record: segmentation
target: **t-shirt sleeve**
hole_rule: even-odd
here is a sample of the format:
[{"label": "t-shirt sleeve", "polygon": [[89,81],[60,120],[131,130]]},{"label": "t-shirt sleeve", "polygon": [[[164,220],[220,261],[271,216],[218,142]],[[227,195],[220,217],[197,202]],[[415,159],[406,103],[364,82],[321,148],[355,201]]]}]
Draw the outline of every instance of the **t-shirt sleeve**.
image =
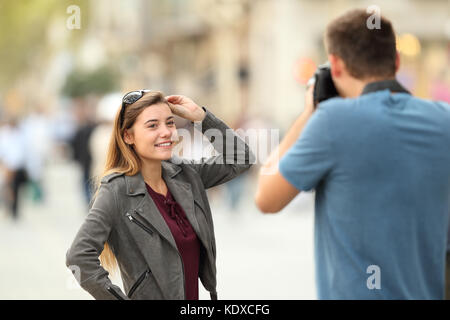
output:
[{"label": "t-shirt sleeve", "polygon": [[279,171],[286,180],[299,190],[304,191],[308,191],[315,188],[318,184],[327,174],[331,169],[335,160],[332,154],[328,123],[328,118],[327,111],[319,107],[311,117],[297,140],[294,144],[285,154],[280,160]]}]

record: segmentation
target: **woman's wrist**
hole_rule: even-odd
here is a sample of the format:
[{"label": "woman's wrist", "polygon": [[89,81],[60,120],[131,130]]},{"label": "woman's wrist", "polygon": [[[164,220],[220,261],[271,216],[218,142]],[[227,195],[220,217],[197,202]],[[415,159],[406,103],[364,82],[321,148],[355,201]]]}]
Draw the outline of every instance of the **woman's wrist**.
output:
[{"label": "woman's wrist", "polygon": [[206,117],[207,111],[205,107],[201,106],[201,107],[204,112],[202,119],[199,121],[203,121]]},{"label": "woman's wrist", "polygon": [[198,122],[202,123],[205,118],[206,118],[207,112],[206,108],[202,106],[200,108],[202,109],[204,113],[201,117],[201,118],[197,120],[191,121],[192,124],[196,123],[200,123]]}]

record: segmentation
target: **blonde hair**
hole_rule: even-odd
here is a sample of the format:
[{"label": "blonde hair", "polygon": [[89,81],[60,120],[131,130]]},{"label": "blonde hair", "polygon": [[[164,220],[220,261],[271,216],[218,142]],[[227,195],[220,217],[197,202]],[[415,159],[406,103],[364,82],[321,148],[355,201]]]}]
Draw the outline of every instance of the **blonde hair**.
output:
[{"label": "blonde hair", "polygon": [[[157,103],[164,103],[168,104],[162,92],[153,91],[145,93],[139,100],[132,104],[126,105],[123,114],[123,121],[121,121],[121,112],[118,110],[115,117],[113,131],[111,135],[106,158],[105,165],[102,175],[96,179],[96,191],[93,198],[97,197],[102,178],[112,173],[122,173],[129,176],[134,175],[140,171],[141,167],[141,161],[133,146],[126,143],[123,137],[125,130],[132,127],[140,113],[146,108]],[[102,265],[109,273],[114,274],[118,271],[118,264],[115,256],[109,244],[105,242],[103,250],[99,258]],[[121,127],[121,122],[123,123]]]}]

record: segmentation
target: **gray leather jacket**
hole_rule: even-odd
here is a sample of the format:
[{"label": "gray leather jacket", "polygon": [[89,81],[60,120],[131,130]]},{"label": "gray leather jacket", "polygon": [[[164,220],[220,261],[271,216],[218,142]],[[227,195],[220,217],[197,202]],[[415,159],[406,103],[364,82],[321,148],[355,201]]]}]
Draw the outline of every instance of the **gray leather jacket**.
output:
[{"label": "gray leather jacket", "polygon": [[[66,264],[72,271],[83,289],[87,290],[95,299],[185,299],[185,291],[183,263],[175,242],[169,229],[150,196],[148,195],[142,175],[127,176],[119,173],[113,173],[102,179],[98,194],[90,209],[89,213],[77,234],[66,256]],[[205,189],[227,182],[248,169],[254,161],[253,155],[243,140],[233,133],[236,139],[225,139],[228,126],[208,111],[202,123],[202,133],[209,138],[219,155],[196,162],[173,157],[168,161],[162,161],[162,174],[167,185],[176,200],[184,210],[202,244],[202,250],[199,271],[199,277],[205,289],[209,291],[212,299],[217,299],[216,286],[216,248],[212,215]],[[101,266],[98,258],[107,240],[118,261],[125,293],[110,281],[108,272]],[[234,148],[225,148],[226,143],[231,143],[235,140]],[[217,137],[218,130],[222,133],[222,138]],[[223,151],[235,149],[233,153]],[[244,158],[248,161],[236,161]]]}]

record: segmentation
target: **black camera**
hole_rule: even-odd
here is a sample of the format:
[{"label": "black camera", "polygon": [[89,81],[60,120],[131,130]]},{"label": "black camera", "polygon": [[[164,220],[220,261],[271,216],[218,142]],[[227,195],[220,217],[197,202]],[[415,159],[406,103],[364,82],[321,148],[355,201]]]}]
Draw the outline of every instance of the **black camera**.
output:
[{"label": "black camera", "polygon": [[318,103],[331,98],[339,95],[336,89],[332,80],[331,74],[331,70],[329,62],[321,65],[317,68],[314,74],[307,83],[307,87],[314,86],[313,93],[313,98],[314,106],[317,107]]}]

